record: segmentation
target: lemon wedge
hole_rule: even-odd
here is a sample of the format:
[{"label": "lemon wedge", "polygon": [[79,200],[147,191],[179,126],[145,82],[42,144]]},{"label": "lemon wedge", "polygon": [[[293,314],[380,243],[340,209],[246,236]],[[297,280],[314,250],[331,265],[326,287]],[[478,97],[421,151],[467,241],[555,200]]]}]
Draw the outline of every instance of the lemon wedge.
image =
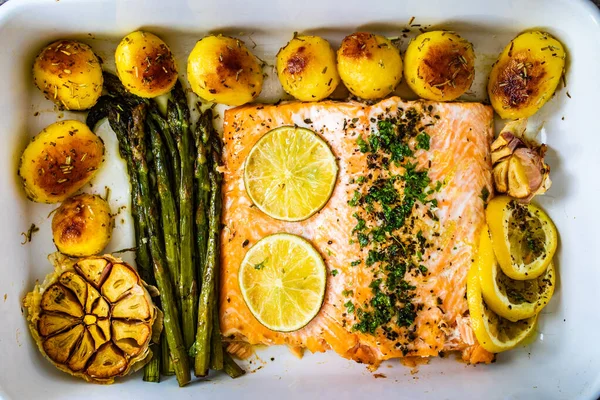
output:
[{"label": "lemon wedge", "polygon": [[497,263],[488,229],[486,227],[482,230],[478,253],[478,260],[479,275],[483,299],[492,311],[511,321],[516,321],[532,317],[541,311],[549,301],[554,293],[555,279],[554,263],[550,263],[545,271],[540,277],[529,280],[514,280],[505,275]]},{"label": "lemon wedge", "polygon": [[290,126],[285,126],[267,132],[252,148],[245,162],[244,179],[246,191],[256,206],[266,214],[276,219],[288,221],[300,221],[308,218],[321,209],[328,201],[333,191],[337,176],[337,168],[336,159],[325,141],[312,130]]},{"label": "lemon wedge", "polygon": [[239,282],[243,298],[252,313],[261,324],[274,331],[287,332],[295,331],[307,325],[318,313],[323,302],[326,284],[326,267],[321,256],[307,240],[295,235],[281,233],[268,236],[257,242],[247,253],[242,262],[239,272]]},{"label": "lemon wedge", "polygon": [[535,327],[537,316],[514,322],[499,316],[490,309],[483,300],[479,274],[479,259],[470,268],[467,279],[467,300],[470,314],[471,326],[480,345],[486,350],[493,353],[497,353],[512,349],[529,336]]},{"label": "lemon wedge", "polygon": [[501,196],[493,199],[489,202],[486,211],[487,222],[490,230],[495,255],[504,273],[509,277],[516,280],[527,280],[537,278],[543,274],[551,262],[557,247],[557,231],[552,221],[544,211],[531,204],[522,204],[506,196]]}]

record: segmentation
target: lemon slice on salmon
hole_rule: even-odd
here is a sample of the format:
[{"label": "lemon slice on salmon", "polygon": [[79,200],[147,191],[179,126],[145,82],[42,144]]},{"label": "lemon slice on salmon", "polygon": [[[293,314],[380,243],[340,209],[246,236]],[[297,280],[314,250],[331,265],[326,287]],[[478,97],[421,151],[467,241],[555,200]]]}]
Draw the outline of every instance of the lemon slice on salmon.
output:
[{"label": "lemon slice on salmon", "polygon": [[479,275],[479,266],[477,260],[470,268],[467,279],[467,298],[470,316],[471,326],[480,345],[486,350],[493,353],[497,353],[512,349],[531,334],[535,327],[537,316],[514,322],[499,316],[490,309],[483,300]]},{"label": "lemon slice on salmon", "polygon": [[511,321],[516,321],[532,317],[541,311],[549,301],[554,293],[555,279],[555,271],[553,263],[550,263],[544,273],[538,278],[527,280],[514,280],[505,275],[497,263],[488,229],[484,227],[481,234],[478,255],[479,276],[483,298],[490,309],[499,315]]},{"label": "lemon slice on salmon", "polygon": [[544,211],[531,204],[522,204],[506,196],[501,196],[493,199],[489,202],[486,211],[487,222],[490,230],[495,255],[504,273],[509,277],[516,280],[527,280],[537,278],[543,274],[551,262],[556,250],[558,239],[556,229],[552,221]]},{"label": "lemon slice on salmon", "polygon": [[276,219],[288,221],[300,221],[308,218],[320,210],[328,201],[333,191],[337,176],[337,165],[335,157],[327,144],[321,137],[311,130],[290,126],[285,126],[267,132],[252,148],[245,162],[244,181],[246,191],[256,206],[266,214]]},{"label": "lemon slice on salmon", "polygon": [[281,233],[268,236],[257,242],[247,253],[242,262],[239,272],[239,282],[243,298],[252,313],[260,323],[271,330],[285,332],[295,331],[305,326],[318,314],[324,299],[326,283],[326,267],[321,256],[307,240],[295,235]]}]

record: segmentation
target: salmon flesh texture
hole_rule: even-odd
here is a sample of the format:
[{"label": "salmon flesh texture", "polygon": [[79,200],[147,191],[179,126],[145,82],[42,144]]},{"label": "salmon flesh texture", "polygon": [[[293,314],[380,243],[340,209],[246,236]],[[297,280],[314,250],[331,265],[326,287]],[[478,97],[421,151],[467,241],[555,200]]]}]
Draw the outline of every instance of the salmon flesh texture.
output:
[{"label": "salmon flesh texture", "polygon": [[[484,222],[484,199],[492,190],[490,148],[492,137],[493,112],[491,107],[476,103],[407,102],[394,96],[373,105],[351,102],[290,103],[277,105],[251,105],[226,110],[224,121],[224,168],[221,258],[220,322],[223,335],[228,340],[251,344],[286,345],[293,349],[307,349],[313,352],[332,350],[344,357],[375,366],[385,359],[410,356],[429,357],[452,351],[461,352],[464,360],[472,363],[493,361],[493,355],[479,346],[470,327],[466,294],[466,276],[475,256],[477,238]],[[313,130],[327,141],[337,159],[339,171],[334,192],[324,208],[304,222],[276,221],[255,208],[245,190],[243,176],[244,162],[253,145],[268,131],[284,125],[295,125]],[[318,315],[305,327],[295,332],[285,333],[269,330],[256,320],[243,300],[238,281],[238,270],[248,249],[266,235],[281,232],[296,234],[309,240],[323,257],[329,271],[324,302]],[[406,214],[403,227],[373,240],[377,226],[384,226],[384,200],[372,200],[368,194],[383,193],[386,183],[399,194],[398,205],[418,187],[420,193]],[[396,129],[404,148],[386,142],[385,130]],[[417,176],[426,187],[413,182],[409,176]],[[392,300],[391,306],[379,307],[380,301]],[[379,260],[376,254],[387,254],[386,260]],[[369,228],[361,230],[360,218]],[[363,231],[363,243],[357,235]]]}]

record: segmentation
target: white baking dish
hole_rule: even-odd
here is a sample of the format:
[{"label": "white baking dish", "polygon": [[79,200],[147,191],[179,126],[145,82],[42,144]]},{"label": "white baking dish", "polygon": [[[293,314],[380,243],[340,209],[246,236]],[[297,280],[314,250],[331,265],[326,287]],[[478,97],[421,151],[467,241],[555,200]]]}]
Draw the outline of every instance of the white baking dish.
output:
[{"label": "white baking dish", "polygon": [[[12,399],[61,398],[106,399],[110,398],[147,399],[208,397],[231,398],[301,398],[330,397],[341,398],[392,397],[402,399],[428,398],[493,399],[596,399],[600,393],[600,287],[600,240],[596,230],[600,226],[598,173],[600,169],[598,116],[600,99],[600,13],[590,2],[566,0],[537,0],[465,1],[421,0],[411,2],[342,0],[219,1],[107,0],[12,0],[0,7],[0,249],[3,261],[0,265],[0,398]],[[179,390],[173,377],[160,384],[143,383],[139,374],[107,387],[88,384],[61,374],[42,358],[31,339],[19,306],[22,296],[51,269],[44,257],[53,250],[47,214],[55,207],[34,204],[26,200],[16,174],[18,157],[30,137],[57,118],[57,113],[33,86],[30,74],[33,58],[42,46],[57,38],[79,38],[91,44],[111,69],[115,41],[133,29],[145,28],[163,36],[178,56],[181,73],[194,41],[211,31],[241,36],[252,47],[248,34],[257,45],[253,51],[268,62],[294,31],[318,32],[337,45],[344,35],[361,28],[396,36],[414,15],[416,23],[453,29],[474,43],[478,59],[477,77],[469,100],[483,98],[487,69],[506,43],[520,30],[535,27],[551,31],[568,47],[567,89],[561,88],[533,122],[543,126],[542,136],[550,146],[549,157],[554,185],[548,194],[539,200],[557,224],[561,238],[557,261],[561,277],[555,296],[542,315],[533,344],[501,355],[495,365],[468,366],[451,359],[433,360],[416,374],[396,361],[385,364],[377,371],[387,377],[377,380],[365,367],[329,354],[308,355],[300,362],[281,347],[261,350],[246,368],[253,372],[235,381],[220,375]],[[107,162],[89,190],[100,194],[110,185],[112,211],[128,203],[128,187],[123,164],[115,154],[117,147],[110,131],[103,126],[99,132],[108,145]],[[133,246],[128,209],[117,216],[117,227],[108,252]],[[261,100],[275,100],[281,93],[272,73]],[[41,228],[30,244],[22,245],[22,235],[33,222]],[[83,115],[69,114],[62,116],[83,119]]]}]

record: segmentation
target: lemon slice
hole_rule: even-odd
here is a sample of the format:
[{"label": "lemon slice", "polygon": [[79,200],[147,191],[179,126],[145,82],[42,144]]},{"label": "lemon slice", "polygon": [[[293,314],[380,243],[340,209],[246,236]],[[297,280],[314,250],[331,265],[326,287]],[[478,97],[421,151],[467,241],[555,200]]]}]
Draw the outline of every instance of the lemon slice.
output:
[{"label": "lemon slice", "polygon": [[545,271],[540,277],[529,280],[514,280],[505,275],[497,263],[488,229],[486,227],[482,230],[478,253],[478,264],[480,281],[483,298],[490,309],[499,315],[511,321],[516,321],[532,317],[543,309],[554,294],[555,274],[553,263],[550,263]]},{"label": "lemon slice", "polygon": [[475,262],[470,269],[467,278],[467,298],[471,322],[471,326],[480,345],[486,350],[493,353],[502,352],[513,348],[530,335],[534,329],[537,318],[537,316],[514,322],[508,320],[498,315],[488,308],[486,304],[483,300],[480,282],[478,262]]},{"label": "lemon slice", "polygon": [[509,197],[501,196],[493,199],[489,202],[486,211],[487,222],[490,229],[494,252],[502,270],[509,277],[516,280],[525,280],[537,278],[545,272],[555,253],[557,245],[557,231],[552,221],[544,211],[531,204],[522,204]]},{"label": "lemon slice", "polygon": [[327,144],[322,138],[311,130],[290,126],[285,126],[267,132],[252,148],[245,162],[244,179],[246,191],[256,206],[266,214],[276,219],[288,221],[300,221],[308,218],[321,209],[328,201],[333,191],[337,175],[337,166],[335,158]]},{"label": "lemon slice", "polygon": [[261,324],[274,331],[289,332],[297,330],[308,324],[318,313],[323,302],[326,284],[326,268],[322,258],[310,243],[299,236],[281,233],[268,236],[257,242],[246,254],[239,270],[239,283],[244,300],[252,313]]}]

